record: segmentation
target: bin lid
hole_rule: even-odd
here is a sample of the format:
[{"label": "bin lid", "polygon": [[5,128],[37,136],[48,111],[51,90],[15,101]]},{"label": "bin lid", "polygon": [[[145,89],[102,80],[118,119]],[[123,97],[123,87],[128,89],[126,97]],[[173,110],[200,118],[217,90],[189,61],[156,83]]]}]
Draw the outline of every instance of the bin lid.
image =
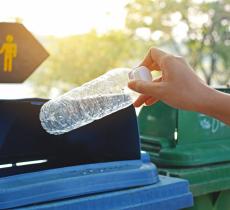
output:
[{"label": "bin lid", "polygon": [[80,197],[93,194],[124,189],[153,184],[157,183],[159,180],[156,168],[150,161],[148,158],[144,157],[147,154],[143,154],[143,160],[131,160],[102,163],[87,164],[79,166],[72,166],[35,172],[16,175],[0,178],[0,209],[6,209],[33,204],[34,204],[74,197]]},{"label": "bin lid", "polygon": [[189,191],[189,186],[187,181],[179,179],[168,177],[163,176],[159,176],[159,182],[151,185],[128,189],[86,196],[79,197],[46,203],[18,208],[16,209],[31,210],[45,209],[48,210],[66,210],[70,209],[79,210],[92,209],[97,210],[120,209],[131,209],[133,210],[148,209],[171,210],[182,209],[190,207],[193,205],[193,199],[192,195]]},{"label": "bin lid", "polygon": [[[178,166],[189,167],[230,161],[229,155],[230,147],[230,127],[222,122],[218,120],[200,113],[175,109],[161,102],[160,102],[155,105],[147,107],[143,107],[138,117],[138,121],[140,129],[140,134],[142,142],[142,149],[149,152],[152,159],[156,164],[167,166]],[[230,89],[220,89],[221,91],[230,92]]]}]

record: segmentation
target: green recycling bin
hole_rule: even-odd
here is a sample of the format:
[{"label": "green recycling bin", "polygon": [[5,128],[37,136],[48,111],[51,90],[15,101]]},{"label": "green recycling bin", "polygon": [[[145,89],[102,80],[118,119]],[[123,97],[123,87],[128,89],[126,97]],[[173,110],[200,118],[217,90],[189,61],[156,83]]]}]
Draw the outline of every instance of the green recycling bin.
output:
[{"label": "green recycling bin", "polygon": [[[190,188],[194,196],[194,207],[190,208],[192,210],[230,210],[230,127],[224,123],[200,113],[193,112],[175,109],[161,102],[151,106],[146,106],[142,108],[139,114],[138,119],[141,141],[142,150],[146,151],[150,154],[151,160],[159,167],[159,173],[164,175],[183,178],[188,180],[190,184]],[[230,92],[230,89],[218,89],[221,91]]]}]

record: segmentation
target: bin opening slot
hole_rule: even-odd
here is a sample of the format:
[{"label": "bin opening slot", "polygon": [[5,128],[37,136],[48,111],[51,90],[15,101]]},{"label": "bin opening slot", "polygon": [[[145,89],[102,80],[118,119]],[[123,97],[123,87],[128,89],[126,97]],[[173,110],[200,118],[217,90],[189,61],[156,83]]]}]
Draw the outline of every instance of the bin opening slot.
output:
[{"label": "bin opening slot", "polygon": [[[139,135],[134,107],[130,106],[99,120],[93,122],[85,126],[62,135],[57,136],[48,134],[41,126],[39,118],[39,112],[42,104],[48,100],[42,99],[23,99],[18,100],[0,100],[0,172],[0,176],[5,176],[41,170],[76,165],[105,162],[140,159],[140,154]],[[36,160],[49,160],[38,164],[25,163]]]}]

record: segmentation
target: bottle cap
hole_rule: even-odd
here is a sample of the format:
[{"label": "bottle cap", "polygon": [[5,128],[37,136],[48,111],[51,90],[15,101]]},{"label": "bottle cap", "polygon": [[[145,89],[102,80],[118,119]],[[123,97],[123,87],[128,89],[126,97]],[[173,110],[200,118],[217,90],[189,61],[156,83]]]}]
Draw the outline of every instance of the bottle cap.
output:
[{"label": "bottle cap", "polygon": [[152,76],[150,71],[147,67],[143,66],[138,67],[134,68],[130,73],[129,71],[129,76],[128,74],[130,80],[139,80],[148,81],[152,81]]}]

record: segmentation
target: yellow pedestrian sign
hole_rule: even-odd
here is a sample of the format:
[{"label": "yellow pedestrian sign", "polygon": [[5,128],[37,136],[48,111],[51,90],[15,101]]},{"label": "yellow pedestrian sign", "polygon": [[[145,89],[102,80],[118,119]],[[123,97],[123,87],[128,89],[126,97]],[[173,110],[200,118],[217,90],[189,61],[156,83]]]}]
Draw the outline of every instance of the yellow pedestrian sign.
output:
[{"label": "yellow pedestrian sign", "polygon": [[27,79],[44,60],[48,57],[48,53],[38,41],[34,37],[22,24],[18,23],[8,23],[2,22],[0,25],[0,83],[20,83]]},{"label": "yellow pedestrian sign", "polygon": [[13,62],[13,58],[16,58],[17,52],[17,46],[14,42],[13,44],[14,37],[11,35],[7,35],[6,37],[6,41],[0,49],[0,54],[3,54],[4,58],[3,60],[4,62],[4,72],[12,72]]}]

